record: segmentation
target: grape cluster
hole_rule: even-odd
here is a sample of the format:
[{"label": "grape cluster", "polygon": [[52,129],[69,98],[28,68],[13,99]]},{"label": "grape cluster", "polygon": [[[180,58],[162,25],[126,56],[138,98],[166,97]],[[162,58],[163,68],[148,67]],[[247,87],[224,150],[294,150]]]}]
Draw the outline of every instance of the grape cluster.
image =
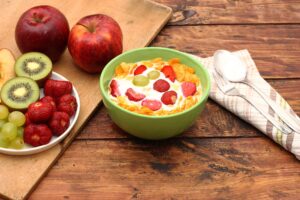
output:
[{"label": "grape cluster", "polygon": [[24,114],[22,112],[18,111],[14,111],[10,113],[7,107],[3,105],[0,105],[0,147],[6,148],[21,149],[22,149],[24,145],[23,136],[23,132],[24,130],[23,125],[25,124],[26,118]]}]

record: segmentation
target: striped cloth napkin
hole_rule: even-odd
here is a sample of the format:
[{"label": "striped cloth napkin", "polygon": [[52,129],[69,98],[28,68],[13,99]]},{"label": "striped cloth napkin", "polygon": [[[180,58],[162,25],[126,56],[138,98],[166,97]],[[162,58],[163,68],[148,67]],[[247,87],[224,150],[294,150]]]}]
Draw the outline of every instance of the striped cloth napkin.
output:
[{"label": "striped cloth napkin", "polygon": [[[284,134],[275,127],[263,116],[253,107],[250,104],[240,97],[224,95],[219,89],[212,77],[212,70],[214,69],[212,57],[205,58],[195,57],[199,59],[202,63],[208,70],[211,76],[211,89],[210,98],[217,102],[231,112],[254,126],[269,137],[274,141],[285,148],[287,150],[291,152],[300,160],[300,133],[292,133],[288,135]],[[246,64],[248,68],[248,72],[247,77],[255,83],[265,94],[269,94],[270,98],[277,102],[280,106],[297,117],[298,117],[287,102],[283,99],[279,93],[273,88],[261,77],[253,60],[250,54],[247,50],[242,50],[233,53],[236,55]],[[235,85],[242,94],[246,95],[252,99],[263,110],[264,110],[273,116],[278,120],[280,120],[279,118],[263,99],[251,88],[248,85],[236,83]]]}]

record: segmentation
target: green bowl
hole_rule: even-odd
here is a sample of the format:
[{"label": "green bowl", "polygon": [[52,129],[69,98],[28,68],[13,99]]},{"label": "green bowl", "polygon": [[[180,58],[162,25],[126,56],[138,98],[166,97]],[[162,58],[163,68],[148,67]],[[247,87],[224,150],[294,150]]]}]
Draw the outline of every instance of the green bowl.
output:
[{"label": "green bowl", "polygon": [[[169,138],[177,135],[181,133],[193,124],[204,108],[210,91],[210,79],[207,71],[198,60],[188,54],[171,49],[158,47],[147,47],[145,48],[141,48],[128,51],[116,57],[107,64],[103,70],[100,77],[100,89],[105,107],[106,107],[111,118],[114,122],[116,124],[125,131],[137,137],[145,139],[156,140]],[[201,81],[203,91],[201,99],[192,107],[182,112],[165,116],[148,116],[131,112],[119,106],[114,102],[110,100],[108,91],[109,83],[113,76],[116,67],[122,62],[137,62],[143,60],[148,60],[159,57],[160,57],[164,60],[168,60],[172,58],[179,58],[182,63],[194,68]]]}]

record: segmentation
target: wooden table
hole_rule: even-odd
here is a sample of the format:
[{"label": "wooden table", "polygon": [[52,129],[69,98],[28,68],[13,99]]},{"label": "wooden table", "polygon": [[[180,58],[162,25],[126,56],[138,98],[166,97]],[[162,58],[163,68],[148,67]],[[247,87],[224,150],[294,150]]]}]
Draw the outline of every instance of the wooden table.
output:
[{"label": "wooden table", "polygon": [[[31,195],[30,199],[192,199],[299,199],[300,189],[300,165],[296,158],[274,143],[257,130],[233,115],[210,100],[206,109],[192,127],[179,137],[159,142],[144,141],[129,136],[112,123],[103,105],[99,106],[91,120],[66,152]],[[153,42],[150,46],[160,46],[173,48],[198,55],[203,57],[212,55],[215,50],[219,49],[238,50],[247,48],[252,55],[261,73],[275,89],[281,93],[300,116],[300,1],[270,0],[252,0],[246,1],[230,0],[156,0],[174,9],[173,17],[170,22]]]}]

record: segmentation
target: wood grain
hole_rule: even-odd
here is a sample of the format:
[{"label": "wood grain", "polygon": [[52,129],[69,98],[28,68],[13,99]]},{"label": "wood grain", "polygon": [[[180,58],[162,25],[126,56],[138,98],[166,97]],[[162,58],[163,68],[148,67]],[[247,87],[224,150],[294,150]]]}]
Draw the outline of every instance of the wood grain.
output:
[{"label": "wood grain", "polygon": [[[206,108],[197,120],[195,124],[178,137],[189,137],[193,138],[198,137],[204,138],[209,137],[261,137],[264,135],[255,128],[224,109],[214,102],[209,100]],[[78,136],[79,139],[101,139],[124,138],[131,137],[115,125],[109,117],[105,108],[101,105],[98,109],[87,125]],[[300,116],[300,90],[296,89],[300,86],[300,79],[296,79],[294,80],[272,80],[268,82],[287,100],[287,101],[292,107],[296,113]]]},{"label": "wood grain", "polygon": [[154,0],[169,6],[173,9],[173,15],[169,25],[190,25],[213,24],[267,24],[274,23],[278,24],[295,23],[300,23],[300,1],[282,0],[212,0]]},{"label": "wood grain", "polygon": [[266,138],[244,138],[232,139],[175,139],[158,142],[148,142],[140,140],[81,140],[75,141],[49,173],[47,177],[32,195],[30,200],[47,199],[204,199],[297,199],[300,191],[299,185],[300,177],[298,161],[292,156]]},{"label": "wood grain", "polygon": [[[108,117],[105,108],[100,105],[78,138],[55,165],[30,198],[34,199],[294,199],[298,199],[300,191],[298,184],[300,180],[299,163],[293,156],[265,137],[254,128],[243,122],[211,101],[195,125],[181,137],[159,142],[143,141],[130,137],[115,126]],[[154,0],[173,7],[174,12],[171,22],[151,45],[169,47],[203,56],[210,56],[216,49],[223,48],[231,50],[237,50],[248,48],[265,79],[283,79],[281,80],[269,80],[270,84],[282,94],[299,115],[300,111],[299,91],[300,79],[300,71],[299,65],[300,27],[300,0],[246,0]],[[70,10],[83,7],[93,1],[89,1],[82,4],[71,2],[69,8],[60,8]],[[8,40],[0,34],[0,44],[11,44],[14,40]],[[6,7],[10,1],[0,0],[2,7]],[[114,4],[112,0],[102,0],[101,2]],[[12,15],[6,18],[17,20]],[[135,32],[131,32],[133,39]]]},{"label": "wood grain", "polygon": [[[71,27],[82,17],[90,14],[99,13],[107,14],[111,16],[120,24],[123,34],[124,51],[134,48],[143,47],[150,43],[151,41],[167,21],[171,14],[171,10],[168,8],[149,1],[129,0],[114,0],[116,1],[104,0],[100,1],[92,0],[87,2],[82,0],[76,2],[55,0],[29,0],[24,2],[10,1],[1,1],[1,5],[0,9],[1,13],[6,13],[0,20],[1,23],[4,28],[0,30],[0,46],[11,49],[16,56],[20,55],[14,40],[14,29],[19,16],[26,10],[34,6],[44,4],[52,5],[62,11],[65,15]],[[67,50],[60,60],[54,66],[54,70],[63,75],[71,81],[78,91],[81,101],[81,108],[79,117],[76,124],[63,143],[51,149],[46,153],[35,155],[15,157],[0,154],[0,163],[6,163],[0,165],[0,171],[6,173],[0,173],[0,194],[15,199],[22,199],[31,191],[33,187],[69,145],[83,126],[102,99],[99,89],[99,74],[91,75],[84,72],[75,67]]]},{"label": "wood grain", "polygon": [[202,25],[204,26],[186,26],[183,28],[180,26],[169,26],[162,31],[160,35],[156,38],[152,44],[154,46],[161,46],[173,48],[203,57],[213,56],[214,51],[221,49],[225,49],[233,51],[244,49],[248,49],[256,63],[257,66],[262,75],[266,78],[300,78],[300,69],[299,65],[300,61],[300,33],[300,25],[246,25],[236,25],[232,26],[228,25],[208,26]]}]

